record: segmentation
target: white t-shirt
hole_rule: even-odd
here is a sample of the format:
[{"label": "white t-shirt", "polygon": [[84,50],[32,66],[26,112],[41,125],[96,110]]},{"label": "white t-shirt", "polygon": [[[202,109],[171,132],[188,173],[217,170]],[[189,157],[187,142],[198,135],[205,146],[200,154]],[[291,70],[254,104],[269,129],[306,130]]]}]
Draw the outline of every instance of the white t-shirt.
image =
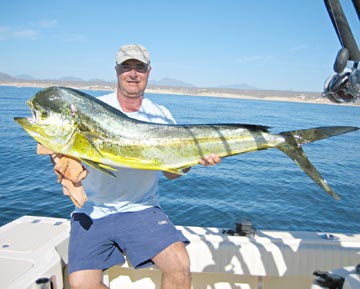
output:
[{"label": "white t-shirt", "polygon": [[[82,183],[87,194],[88,199],[82,208],[76,208],[74,212],[82,212],[94,219],[103,217],[112,213],[138,211],[150,207],[159,206],[158,191],[158,183],[160,171],[130,169],[127,168],[117,167],[115,172],[116,178],[109,176],[102,172],[86,165],[89,172],[88,176]],[[159,123],[167,123],[174,124],[175,121],[168,109],[161,105],[159,105],[144,97],[139,111],[131,113],[124,113],[131,118],[148,122]],[[101,100],[121,111],[121,108],[118,102],[116,92],[98,97]]]}]

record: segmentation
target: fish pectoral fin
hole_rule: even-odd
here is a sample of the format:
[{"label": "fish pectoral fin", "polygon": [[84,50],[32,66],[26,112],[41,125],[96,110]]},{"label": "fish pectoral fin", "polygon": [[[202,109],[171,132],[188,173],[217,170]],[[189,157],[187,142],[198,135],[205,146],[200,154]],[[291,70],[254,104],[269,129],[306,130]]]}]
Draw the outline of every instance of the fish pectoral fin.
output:
[{"label": "fish pectoral fin", "polygon": [[171,168],[163,169],[163,171],[164,171],[177,174],[180,175],[186,175],[186,173],[182,170],[186,167],[180,167],[178,168]]},{"label": "fish pectoral fin", "polygon": [[104,164],[95,162],[90,160],[82,159],[81,160],[81,161],[90,166],[106,174],[107,175],[114,177],[116,177],[116,175],[111,171],[117,171],[116,169],[110,166],[108,166]]},{"label": "fish pectoral fin", "polygon": [[98,150],[95,144],[95,140],[103,140],[103,139],[94,134],[90,132],[86,132],[82,131],[81,134],[82,134],[84,138],[86,138],[93,149],[102,157],[103,157],[102,153]]},{"label": "fish pectoral fin", "polygon": [[96,163],[102,168],[110,171],[117,171],[117,169],[113,167],[100,163]]}]

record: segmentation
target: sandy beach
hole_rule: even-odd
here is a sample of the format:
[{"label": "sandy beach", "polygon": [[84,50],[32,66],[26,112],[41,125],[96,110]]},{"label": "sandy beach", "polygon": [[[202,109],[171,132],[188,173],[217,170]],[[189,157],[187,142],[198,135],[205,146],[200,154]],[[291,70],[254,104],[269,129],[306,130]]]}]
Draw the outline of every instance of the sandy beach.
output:
[{"label": "sandy beach", "polygon": [[251,99],[260,100],[277,101],[300,102],[318,103],[327,104],[334,104],[327,99],[322,97],[321,98],[321,93],[311,92],[278,91],[266,90],[243,90],[237,89],[205,88],[179,88],[149,87],[147,90],[148,93],[166,94],[187,95],[196,96],[219,97],[230,98]]},{"label": "sandy beach", "polygon": [[[174,95],[181,95],[217,97],[231,98],[250,99],[273,101],[303,102],[308,103],[314,103],[336,105],[352,105],[359,106],[360,102],[348,104],[336,104],[321,96],[321,92],[306,92],[296,91],[274,90],[246,90],[236,89],[214,88],[182,87],[155,86],[149,85],[145,92],[148,93]],[[116,88],[116,84],[111,82],[91,82],[51,81],[43,80],[45,81],[28,82],[24,81],[18,82],[0,81],[0,86],[31,87],[36,87],[43,88],[51,86],[64,86],[82,90],[95,90],[114,91]]]}]

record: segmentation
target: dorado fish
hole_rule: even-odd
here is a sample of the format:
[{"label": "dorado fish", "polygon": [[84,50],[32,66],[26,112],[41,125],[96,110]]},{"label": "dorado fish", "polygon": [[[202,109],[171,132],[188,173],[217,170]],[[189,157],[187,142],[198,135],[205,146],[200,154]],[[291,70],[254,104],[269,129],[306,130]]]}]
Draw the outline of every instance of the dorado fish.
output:
[{"label": "dorado fish", "polygon": [[336,199],[340,198],[330,187],[310,161],[301,147],[302,144],[357,130],[357,127],[345,126],[322,127],[284,132],[277,134],[270,133],[267,126],[244,124],[194,124],[178,125],[149,123],[130,118],[118,110],[87,94],[73,89],[61,87],[51,87],[42,90],[35,94],[27,103],[33,114],[32,118],[14,117],[15,121],[33,138],[47,148],[55,152],[74,157],[106,173],[110,173],[114,167],[125,167],[138,169],[167,171],[182,174],[182,169],[190,166],[197,165],[200,159],[207,155],[214,153],[220,157],[224,157],[254,151],[276,148],[288,155],[297,165],[325,191]]}]

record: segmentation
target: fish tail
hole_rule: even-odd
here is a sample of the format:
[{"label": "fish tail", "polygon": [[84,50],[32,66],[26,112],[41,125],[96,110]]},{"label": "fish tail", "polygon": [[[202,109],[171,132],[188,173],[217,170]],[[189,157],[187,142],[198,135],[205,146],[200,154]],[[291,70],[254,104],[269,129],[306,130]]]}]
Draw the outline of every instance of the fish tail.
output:
[{"label": "fish tail", "polygon": [[304,144],[327,138],[341,134],[346,133],[360,129],[356,127],[346,126],[333,126],[331,127],[322,127],[302,130],[288,131],[280,133],[285,139],[285,142],[278,145],[277,148],[286,154],[312,179],[323,189],[329,194],[339,201],[340,197],[334,192],[314,166],[310,161],[300,145]]}]

